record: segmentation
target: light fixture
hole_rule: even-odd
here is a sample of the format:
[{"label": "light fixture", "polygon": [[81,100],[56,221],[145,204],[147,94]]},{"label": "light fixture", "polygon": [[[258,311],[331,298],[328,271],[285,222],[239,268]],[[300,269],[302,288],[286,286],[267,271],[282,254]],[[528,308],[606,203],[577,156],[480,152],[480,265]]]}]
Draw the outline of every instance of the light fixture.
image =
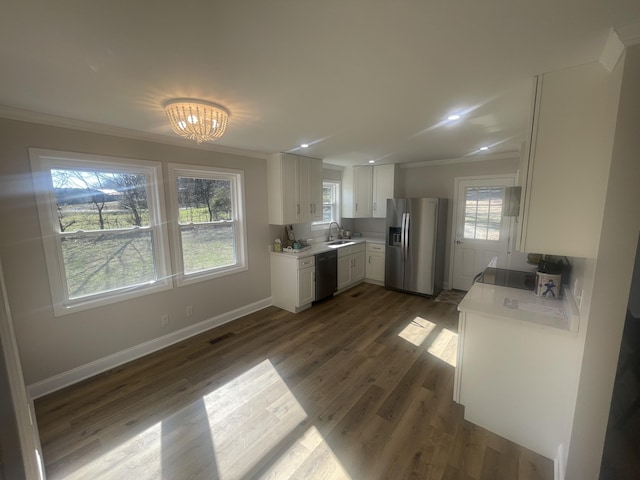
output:
[{"label": "light fixture", "polygon": [[229,114],[228,110],[221,106],[211,102],[193,99],[173,99],[164,103],[164,107],[171,126],[174,132],[183,137],[197,141],[197,143],[201,143],[205,141],[213,141],[222,136],[226,130]]},{"label": "light fixture", "polygon": [[446,118],[450,121],[454,121],[457,120],[461,118],[460,115],[456,114],[452,115],[451,115]]},{"label": "light fixture", "polygon": [[484,151],[486,151],[490,148],[487,146],[483,146],[479,148],[481,149],[479,150]]},{"label": "light fixture", "polygon": [[375,160],[370,160],[367,162],[371,164],[375,163]]},{"label": "light fixture", "polygon": [[309,144],[304,143],[299,146],[302,148],[308,148],[309,146]]}]

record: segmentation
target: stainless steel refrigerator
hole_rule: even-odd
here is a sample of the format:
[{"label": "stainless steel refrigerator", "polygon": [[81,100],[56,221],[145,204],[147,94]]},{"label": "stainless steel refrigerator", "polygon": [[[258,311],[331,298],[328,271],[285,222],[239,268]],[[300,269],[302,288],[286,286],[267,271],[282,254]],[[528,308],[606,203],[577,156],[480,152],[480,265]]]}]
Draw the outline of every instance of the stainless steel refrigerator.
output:
[{"label": "stainless steel refrigerator", "polygon": [[408,199],[387,199],[385,268],[385,287],[422,295],[435,296],[443,288],[447,209],[447,200],[435,198],[412,198]]}]

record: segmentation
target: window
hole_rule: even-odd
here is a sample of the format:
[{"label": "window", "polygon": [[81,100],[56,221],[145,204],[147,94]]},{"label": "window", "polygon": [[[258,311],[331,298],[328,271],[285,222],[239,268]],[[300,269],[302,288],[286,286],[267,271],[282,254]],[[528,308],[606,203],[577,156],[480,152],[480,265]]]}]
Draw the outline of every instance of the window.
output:
[{"label": "window", "polygon": [[170,164],[169,168],[171,179],[172,214],[176,219],[174,260],[178,273],[178,284],[188,283],[240,271],[246,269],[246,243],[243,220],[244,216],[243,197],[243,175],[241,171],[175,164]]},{"label": "window", "polygon": [[55,314],[59,315],[170,288],[167,234],[160,228],[165,222],[162,207],[162,180],[160,163],[152,162],[30,149],[40,222]]},{"label": "window", "polygon": [[502,221],[502,215],[503,203],[505,188],[495,186],[493,187],[467,187],[465,191],[465,210],[464,239],[470,239],[496,241],[500,241],[500,233]]},{"label": "window", "polygon": [[322,197],[323,199],[323,217],[322,221],[313,222],[312,226],[326,228],[331,222],[335,222],[339,223],[340,219],[340,183],[335,181],[323,181]]}]

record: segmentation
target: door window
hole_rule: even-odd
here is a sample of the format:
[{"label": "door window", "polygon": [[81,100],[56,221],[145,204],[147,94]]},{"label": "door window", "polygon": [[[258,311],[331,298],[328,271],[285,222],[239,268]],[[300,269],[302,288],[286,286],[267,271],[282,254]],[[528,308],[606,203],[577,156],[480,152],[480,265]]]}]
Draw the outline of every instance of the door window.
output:
[{"label": "door window", "polygon": [[479,186],[465,188],[465,205],[464,238],[469,239],[495,241],[500,241],[500,234],[502,222],[503,207],[503,203],[505,188],[500,186],[491,186],[489,187]]}]

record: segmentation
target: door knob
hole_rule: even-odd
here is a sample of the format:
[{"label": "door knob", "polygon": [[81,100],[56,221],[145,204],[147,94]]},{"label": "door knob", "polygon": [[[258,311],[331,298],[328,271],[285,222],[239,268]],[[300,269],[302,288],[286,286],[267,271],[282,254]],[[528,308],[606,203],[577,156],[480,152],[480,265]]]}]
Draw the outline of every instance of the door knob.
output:
[{"label": "door knob", "polygon": [[463,241],[459,240],[457,240],[456,243],[457,244],[459,245],[463,243]]}]

